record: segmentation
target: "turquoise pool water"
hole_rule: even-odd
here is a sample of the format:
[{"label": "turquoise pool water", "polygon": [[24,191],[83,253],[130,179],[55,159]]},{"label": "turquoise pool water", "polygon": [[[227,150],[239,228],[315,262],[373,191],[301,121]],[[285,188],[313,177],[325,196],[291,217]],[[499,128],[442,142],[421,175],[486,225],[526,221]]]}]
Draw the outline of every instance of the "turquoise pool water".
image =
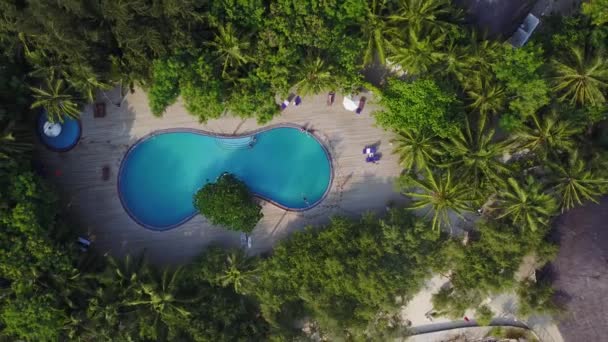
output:
[{"label": "turquoise pool water", "polygon": [[293,210],[303,210],[312,207],[321,201],[330,185],[332,173],[330,159],[325,149],[315,137],[302,132],[297,128],[278,126],[252,135],[235,138],[223,138],[210,136],[202,132],[187,130],[156,133],[142,140],[131,148],[124,157],[118,176],[118,189],[123,206],[132,218],[145,227],[156,230],[166,230],[180,225],[196,214],[192,202],[193,196],[206,182],[213,182],[224,172],[232,173],[245,182],[253,193],[278,205]]}]

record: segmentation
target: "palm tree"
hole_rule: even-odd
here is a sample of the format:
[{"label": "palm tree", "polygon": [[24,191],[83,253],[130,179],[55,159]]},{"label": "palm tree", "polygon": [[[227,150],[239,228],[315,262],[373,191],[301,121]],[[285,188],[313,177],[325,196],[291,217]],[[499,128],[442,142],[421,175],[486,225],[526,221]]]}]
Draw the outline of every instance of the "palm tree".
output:
[{"label": "palm tree", "polygon": [[218,32],[212,41],[206,44],[216,49],[212,53],[217,56],[218,60],[222,63],[222,76],[226,76],[228,67],[234,68],[239,67],[249,62],[250,59],[247,55],[250,46],[250,42],[239,38],[237,33],[230,22],[224,26],[218,26]]},{"label": "palm tree", "polygon": [[42,107],[46,110],[49,121],[54,122],[56,121],[63,122],[65,117],[78,118],[79,114],[79,110],[74,98],[69,92],[67,88],[63,79],[47,79],[44,88],[39,88],[31,87],[35,101],[32,103],[31,108],[37,108]]},{"label": "palm tree", "polygon": [[512,137],[513,144],[522,149],[528,149],[533,152],[538,152],[544,155],[550,152],[569,151],[573,150],[575,146],[575,142],[574,137],[581,132],[581,128],[569,120],[559,120],[556,113],[552,113],[540,119],[535,115],[531,115],[532,123],[532,127],[525,125],[515,131]]},{"label": "palm tree", "polygon": [[438,161],[438,157],[441,153],[441,151],[438,147],[438,137],[422,132],[415,132],[409,129],[405,129],[398,132],[398,136],[390,141],[396,145],[393,152],[399,155],[399,160],[402,166],[409,172],[414,170],[419,171],[425,169],[434,164]]},{"label": "palm tree", "polygon": [[470,57],[471,53],[469,45],[464,46],[458,43],[453,39],[450,40],[443,54],[443,60],[438,64],[437,71],[439,74],[448,76],[457,81],[464,83],[467,78],[471,75],[472,71],[470,67]]},{"label": "palm tree", "polygon": [[336,84],[335,79],[332,74],[333,71],[331,67],[326,65],[320,57],[313,59],[307,59],[302,66],[299,75],[298,74],[299,80],[295,85],[297,92],[301,95],[308,95],[317,94],[327,90],[334,88]]},{"label": "palm tree", "polygon": [[389,56],[390,61],[401,66],[410,73],[415,74],[426,73],[437,63],[445,57],[444,53],[439,49],[444,43],[446,36],[442,34],[438,35],[424,35],[423,39],[412,28],[408,32],[407,40],[400,43],[398,48]]},{"label": "palm tree", "polygon": [[461,16],[461,12],[454,8],[449,0],[401,0],[396,15],[391,16],[390,19],[398,24],[405,24],[409,27],[417,32],[424,32],[428,33],[439,32],[444,33],[450,28],[455,26],[453,22]]},{"label": "palm tree", "polygon": [[360,23],[362,39],[366,42],[363,57],[363,63],[365,67],[376,61],[383,65],[386,63],[387,52],[391,49],[390,39],[394,34],[394,29],[389,26],[388,18],[384,14],[387,9],[387,0],[372,0],[366,3],[366,15],[363,21]]},{"label": "palm tree", "polygon": [[72,88],[77,90],[82,96],[85,101],[94,102],[95,98],[95,92],[98,90],[106,90],[111,88],[110,84],[101,81],[97,75],[89,68],[82,66],[78,66],[73,68],[70,73],[64,73],[63,77],[65,78]]},{"label": "palm tree", "polygon": [[556,75],[554,78],[554,85],[553,89],[557,92],[562,93],[560,100],[568,100],[573,104],[577,104],[584,106],[588,104],[593,105],[599,105],[606,102],[606,98],[603,93],[608,87],[608,61],[605,57],[598,53],[594,56],[590,56],[579,48],[572,48],[570,54],[566,60],[562,61],[555,59],[552,64]]},{"label": "palm tree", "polygon": [[452,136],[445,142],[442,145],[447,154],[451,156],[451,161],[445,165],[451,167],[457,174],[462,176],[465,180],[475,191],[483,189],[487,187],[496,188],[511,171],[500,159],[507,148],[509,144],[502,142],[493,142],[495,130],[485,130],[483,121],[475,132],[471,130],[469,122],[466,120],[465,127],[457,134]]},{"label": "palm tree", "polygon": [[522,186],[513,177],[507,180],[508,186],[499,192],[497,197],[496,206],[501,212],[497,218],[509,218],[515,225],[535,231],[540,227],[544,227],[548,226],[550,218],[554,215],[557,209],[557,204],[555,198],[550,195],[543,192],[541,183],[537,182],[529,175]]},{"label": "palm tree", "polygon": [[218,276],[218,280],[221,285],[225,287],[229,286],[233,287],[236,293],[245,294],[247,290],[252,288],[253,281],[253,277],[256,272],[256,266],[255,259],[247,257],[242,250],[236,250],[227,255],[226,260],[226,268],[222,275]]},{"label": "palm tree", "polygon": [[470,88],[466,93],[471,102],[468,108],[478,111],[483,118],[487,117],[489,115],[494,115],[503,109],[507,99],[505,89],[495,82],[488,81],[488,79],[480,77],[473,77],[468,86]]},{"label": "palm tree", "polygon": [[403,193],[413,198],[413,202],[409,208],[413,210],[426,208],[429,212],[432,212],[432,229],[438,229],[450,225],[450,221],[449,214],[452,212],[462,218],[462,212],[471,211],[470,185],[453,179],[450,169],[448,169],[440,175],[435,174],[426,168],[426,176],[423,180],[416,177],[408,176],[400,179],[401,186],[407,190]]},{"label": "palm tree", "polygon": [[550,163],[549,165],[552,171],[550,184],[552,189],[560,200],[561,213],[573,208],[577,205],[581,205],[587,200],[598,203],[597,198],[602,195],[605,190],[608,183],[608,179],[601,176],[597,170],[593,169],[579,157],[578,151],[574,151],[565,164]]}]

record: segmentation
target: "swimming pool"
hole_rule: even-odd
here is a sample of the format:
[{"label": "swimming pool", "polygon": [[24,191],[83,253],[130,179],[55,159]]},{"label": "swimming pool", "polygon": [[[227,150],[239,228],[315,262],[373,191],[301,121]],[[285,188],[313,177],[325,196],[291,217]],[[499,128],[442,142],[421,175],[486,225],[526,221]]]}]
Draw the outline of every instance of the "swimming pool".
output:
[{"label": "swimming pool", "polygon": [[288,210],[305,210],[313,207],[321,201],[330,187],[332,179],[332,170],[330,157],[324,146],[312,135],[303,132],[297,127],[282,126],[267,128],[250,135],[235,137],[216,136],[202,131],[185,129],[175,129],[156,132],[143,138],[128,151],[123,159],[118,176],[118,189],[122,205],[130,216],[144,227],[155,230],[167,230],[184,223],[196,214],[192,203],[194,194],[207,182],[213,182],[224,172],[232,173],[246,184],[255,195]]}]

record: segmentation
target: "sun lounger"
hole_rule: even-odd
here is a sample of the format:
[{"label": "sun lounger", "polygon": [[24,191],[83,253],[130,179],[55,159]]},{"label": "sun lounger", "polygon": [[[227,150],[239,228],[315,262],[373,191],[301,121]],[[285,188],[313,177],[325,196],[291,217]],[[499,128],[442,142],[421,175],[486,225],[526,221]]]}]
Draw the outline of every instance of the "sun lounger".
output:
[{"label": "sun lounger", "polygon": [[251,236],[247,236],[247,247],[249,250],[252,246],[252,238]]},{"label": "sun lounger", "polygon": [[356,113],[359,114],[361,113],[364,108],[366,100],[366,98],[362,96],[359,102],[358,108],[356,109]]},{"label": "sun lounger", "polygon": [[78,237],[77,240],[78,243],[82,252],[86,252],[90,246],[91,245],[91,241],[82,237]]},{"label": "sun lounger", "polygon": [[247,234],[245,233],[241,233],[240,236],[240,241],[241,247],[245,247],[247,244]]},{"label": "sun lounger", "polygon": [[300,96],[296,96],[295,101],[295,105],[298,106],[302,103],[302,100]]},{"label": "sun lounger", "polygon": [[106,110],[105,103],[101,102],[102,103],[95,103],[94,110],[94,118],[102,118],[106,116]]},{"label": "sun lounger", "polygon": [[334,93],[333,91],[328,93],[327,104],[328,106],[332,106],[335,100],[335,91]]},{"label": "sun lounger", "polygon": [[110,167],[106,165],[102,167],[102,180],[104,181],[108,181],[110,178]]},{"label": "sun lounger", "polygon": [[281,105],[281,110],[285,110],[289,105],[290,104],[289,100],[285,100]]}]

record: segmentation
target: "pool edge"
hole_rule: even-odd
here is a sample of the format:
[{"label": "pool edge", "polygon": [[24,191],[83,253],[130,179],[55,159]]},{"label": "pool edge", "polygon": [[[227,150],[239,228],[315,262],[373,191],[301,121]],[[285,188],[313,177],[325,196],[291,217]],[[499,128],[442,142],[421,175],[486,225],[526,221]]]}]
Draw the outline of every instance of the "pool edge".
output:
[{"label": "pool edge", "polygon": [[[249,136],[273,129],[280,128],[291,128],[300,130],[304,128],[300,125],[289,123],[279,123],[266,126],[239,134],[216,133],[200,129],[190,128],[172,128],[155,130],[137,139],[127,150],[121,159],[117,175],[116,188],[121,205],[130,218],[139,225],[149,230],[160,232],[167,231],[178,227],[186,223],[200,213],[196,212],[190,216],[175,224],[160,228],[146,224],[137,219],[126,206],[120,188],[122,171],[126,157],[131,153],[134,148],[144,141],[157,135],[169,133],[184,132],[192,133],[217,138],[225,138],[229,139]],[[332,189],[334,177],[334,165],[332,156],[329,150],[323,141],[313,132],[308,131],[308,134],[314,138],[322,148],[329,162],[330,174],[327,188],[321,197],[310,206],[303,208],[290,208],[282,205],[270,199],[252,192],[253,197],[260,199],[288,212],[302,212],[310,210],[316,207],[325,199]]]}]

